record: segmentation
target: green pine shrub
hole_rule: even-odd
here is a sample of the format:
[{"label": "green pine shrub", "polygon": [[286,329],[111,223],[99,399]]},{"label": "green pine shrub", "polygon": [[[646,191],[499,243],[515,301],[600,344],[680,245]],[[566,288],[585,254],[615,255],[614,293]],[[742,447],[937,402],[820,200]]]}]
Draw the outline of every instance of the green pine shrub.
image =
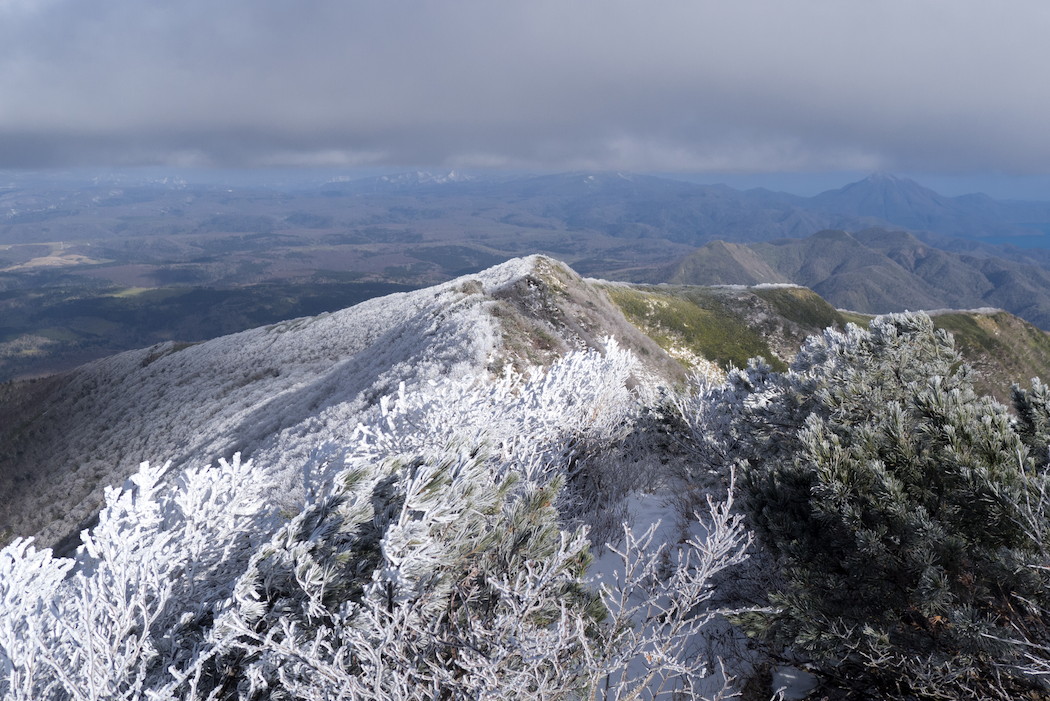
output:
[{"label": "green pine shrub", "polygon": [[852,325],[844,334],[830,330],[806,343],[788,373],[775,373],[759,363],[731,375],[725,386],[707,392],[704,413],[716,429],[700,453],[711,467],[728,462],[741,465],[745,508],[753,528],[776,562],[768,613],[751,617],[749,625],[780,649],[814,660],[824,678],[862,698],[1041,698],[1048,688],[1045,679],[1050,633],[1045,484],[1050,418],[1050,392],[1036,380],[1031,390],[1015,389],[1016,415],[997,402],[974,392],[972,371],[958,357],[949,334],[935,329],[928,316],[905,314],[877,318],[866,331]]}]

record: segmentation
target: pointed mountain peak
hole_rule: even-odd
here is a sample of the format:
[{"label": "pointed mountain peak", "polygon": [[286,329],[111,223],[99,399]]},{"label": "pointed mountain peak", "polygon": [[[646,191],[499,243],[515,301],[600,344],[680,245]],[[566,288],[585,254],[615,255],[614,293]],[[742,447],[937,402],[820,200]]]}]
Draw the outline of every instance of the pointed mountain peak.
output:
[{"label": "pointed mountain peak", "polygon": [[873,171],[868,177],[863,180],[874,183],[883,182],[893,182],[897,183],[904,182],[914,182],[909,179],[897,176],[891,173],[883,171]]},{"label": "pointed mountain peak", "polygon": [[899,178],[891,173],[883,171],[874,171],[861,181],[858,182],[880,183],[898,182],[905,179]]},{"label": "pointed mountain peak", "polygon": [[921,192],[928,196],[940,197],[937,193],[911,179],[880,171],[876,171],[864,179],[846,185],[838,190],[830,192],[844,193],[854,191],[890,191]]},{"label": "pointed mountain peak", "polygon": [[860,217],[917,230],[930,230],[946,224],[965,220],[966,216],[955,202],[909,179],[882,173],[875,173],[865,179],[848,185],[840,189],[824,192],[812,198],[810,202],[822,210],[853,217]]}]

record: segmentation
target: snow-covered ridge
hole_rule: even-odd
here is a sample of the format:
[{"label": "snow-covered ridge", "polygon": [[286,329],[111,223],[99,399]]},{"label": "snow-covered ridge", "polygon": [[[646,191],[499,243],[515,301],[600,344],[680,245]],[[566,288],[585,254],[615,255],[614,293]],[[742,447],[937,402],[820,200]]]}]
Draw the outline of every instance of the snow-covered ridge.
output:
[{"label": "snow-covered ridge", "polygon": [[[120,484],[144,460],[171,459],[177,468],[206,464],[239,451],[247,457],[270,456],[269,462],[303,460],[316,448],[317,437],[338,424],[349,431],[402,383],[410,389],[440,378],[454,378],[504,366],[508,354],[524,357],[531,342],[522,338],[534,329],[557,340],[562,351],[584,347],[604,332],[592,318],[590,340],[582,340],[570,317],[551,324],[554,289],[584,283],[560,263],[536,256],[506,262],[485,271],[422,290],[374,299],[338,312],[284,322],[185,347],[169,343],[93,362],[52,383],[28,406],[25,424],[0,427],[7,451],[0,462],[0,487],[7,496],[0,505],[0,533],[8,529],[15,535],[38,535],[45,545],[77,531],[99,509],[104,484]],[[525,361],[551,360],[539,355]]]},{"label": "snow-covered ridge", "polygon": [[752,285],[738,284],[726,284],[710,285],[709,287],[716,289],[738,290],[766,290],[789,289],[806,289],[804,286],[792,283],[770,282],[772,283],[760,283]]},{"label": "snow-covered ridge", "polygon": [[460,173],[453,169],[443,174],[436,174],[426,171],[417,171],[413,173],[405,173],[394,175],[380,177],[379,181],[386,183],[397,184],[442,184],[458,182],[467,182],[475,179],[471,176]]},{"label": "snow-covered ridge", "polygon": [[[50,517],[35,544],[18,537],[0,551],[0,696],[7,698],[251,698],[278,689],[297,699],[372,698],[395,701],[426,696],[477,698],[575,697],[583,689],[695,690],[717,696],[727,682],[696,651],[710,631],[725,639],[712,581],[723,569],[744,561],[748,537],[729,503],[716,502],[699,523],[688,510],[651,417],[652,373],[613,334],[657,359],[659,349],[625,320],[599,290],[553,260],[531,256],[435,287],[376,299],[333,314],[297,319],[186,347],[169,343],[91,363],[41,394],[28,424],[33,472],[20,488],[23,510],[5,506],[13,527],[27,529]],[[97,521],[57,552],[41,547],[96,512],[100,490],[105,496]],[[663,528],[630,522],[637,513],[664,519]],[[608,542],[617,543],[588,571],[587,562]]]},{"label": "snow-covered ridge", "polygon": [[388,190],[395,191],[406,188],[412,188],[422,186],[437,186],[473,182],[478,178],[457,171],[453,169],[443,173],[435,173],[421,170],[384,175],[373,178],[360,179],[349,176],[340,176],[329,179],[323,184],[328,185],[341,185],[356,188],[378,188],[384,191]]}]

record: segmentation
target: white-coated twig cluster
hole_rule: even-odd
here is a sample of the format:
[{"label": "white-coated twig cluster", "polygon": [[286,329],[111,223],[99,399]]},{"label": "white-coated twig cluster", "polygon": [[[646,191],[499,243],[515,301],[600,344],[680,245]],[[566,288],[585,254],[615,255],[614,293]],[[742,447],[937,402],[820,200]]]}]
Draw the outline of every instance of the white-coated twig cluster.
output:
[{"label": "white-coated twig cluster", "polygon": [[[717,697],[729,687],[700,638],[719,612],[711,602],[714,576],[741,561],[750,538],[727,502],[712,502],[697,536],[683,543],[660,543],[654,527],[637,534],[626,527],[616,574],[594,585],[588,571],[591,545],[581,519],[565,517],[577,502],[566,497],[582,458],[596,459],[631,432],[639,406],[627,387],[635,359],[610,341],[606,353],[574,353],[549,370],[496,380],[449,380],[384,401],[377,422],[352,429],[331,425],[302,472],[308,500],[293,514],[267,500],[274,472],[263,463],[235,459],[178,474],[147,464],[123,488],[107,490],[105,509],[73,559],[57,558],[21,539],[0,552],[0,696],[13,699],[184,699],[643,698]],[[609,495],[626,491],[607,483]]]}]

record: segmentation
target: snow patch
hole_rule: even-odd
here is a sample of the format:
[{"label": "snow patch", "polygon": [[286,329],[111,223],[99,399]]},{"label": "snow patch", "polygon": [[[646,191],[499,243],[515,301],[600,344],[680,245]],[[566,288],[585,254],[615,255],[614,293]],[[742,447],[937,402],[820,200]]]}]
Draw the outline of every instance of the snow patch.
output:
[{"label": "snow patch", "polygon": [[992,307],[981,307],[972,309],[945,309],[923,310],[927,315],[932,316],[959,313],[965,313],[989,316],[1001,313],[1005,310]]},{"label": "snow patch", "polygon": [[777,283],[772,282],[768,283],[760,283],[752,286],[751,289],[757,289],[761,290],[766,289],[803,289],[804,287],[800,285],[792,283]]}]

